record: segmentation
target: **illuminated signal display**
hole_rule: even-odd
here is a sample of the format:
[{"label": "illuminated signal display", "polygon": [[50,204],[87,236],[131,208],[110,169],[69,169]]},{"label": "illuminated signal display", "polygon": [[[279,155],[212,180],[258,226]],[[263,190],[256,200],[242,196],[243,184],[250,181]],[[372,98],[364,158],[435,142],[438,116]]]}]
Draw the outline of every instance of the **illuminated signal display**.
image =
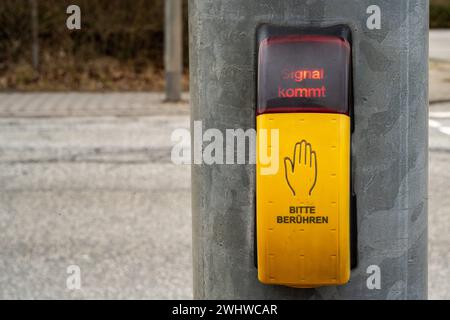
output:
[{"label": "illuminated signal display", "polygon": [[[326,88],[323,84],[321,87],[304,87],[298,86],[286,88],[280,85],[278,88],[278,98],[319,98],[326,97]],[[286,70],[284,71],[283,80],[291,80],[297,82],[297,83],[307,79],[312,80],[324,80],[324,69],[315,69],[313,70],[300,70],[290,71]]]},{"label": "illuminated signal display", "polygon": [[290,35],[286,36],[276,36],[265,39],[259,46],[258,81],[258,114],[278,112],[328,112],[348,114],[349,110],[348,81],[350,74],[350,46],[347,40],[336,36],[318,35]]}]

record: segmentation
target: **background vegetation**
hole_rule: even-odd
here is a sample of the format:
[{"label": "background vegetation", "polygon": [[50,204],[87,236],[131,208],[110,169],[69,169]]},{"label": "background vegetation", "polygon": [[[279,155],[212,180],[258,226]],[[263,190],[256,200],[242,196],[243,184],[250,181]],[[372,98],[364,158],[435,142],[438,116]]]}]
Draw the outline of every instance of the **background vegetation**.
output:
[{"label": "background vegetation", "polygon": [[[0,90],[162,90],[164,85],[163,68],[163,36],[164,0],[37,0],[39,11],[39,30],[40,60],[39,71],[35,70],[31,63],[31,54],[32,40],[30,0],[0,0]],[[430,26],[436,28],[450,27],[450,0],[430,0]],[[78,4],[82,11],[82,31],[68,31],[65,24],[67,16],[66,9],[69,4]],[[186,71],[188,61],[187,32],[185,32],[184,47]],[[185,0],[185,30],[187,30],[187,0]],[[188,82],[185,75],[185,88]]]},{"label": "background vegetation", "polygon": [[[31,8],[29,0],[0,0],[0,89],[29,90],[158,90],[163,87],[163,38],[164,0],[75,0],[38,0],[40,59],[39,73],[34,70],[31,63],[32,49]],[[66,26],[66,8],[72,3],[80,6],[82,14],[82,31],[69,31]],[[187,66],[187,36],[184,42]],[[185,10],[185,21],[187,21],[187,10]]]},{"label": "background vegetation", "polygon": [[450,28],[450,0],[430,0],[430,27],[435,28]]}]

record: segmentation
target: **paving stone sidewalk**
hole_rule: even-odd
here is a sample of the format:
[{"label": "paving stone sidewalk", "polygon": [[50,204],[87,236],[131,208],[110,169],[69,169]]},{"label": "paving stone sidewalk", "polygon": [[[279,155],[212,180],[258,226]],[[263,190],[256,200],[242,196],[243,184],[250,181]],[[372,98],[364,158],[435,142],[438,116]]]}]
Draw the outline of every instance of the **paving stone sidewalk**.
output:
[{"label": "paving stone sidewalk", "polygon": [[110,93],[84,93],[69,92],[65,93],[0,93],[0,117],[78,117],[113,116],[139,116],[168,115],[189,115],[189,108],[186,107],[190,96],[187,93],[183,94],[183,102],[170,104],[164,103],[164,94],[152,92],[148,93],[142,92]]}]

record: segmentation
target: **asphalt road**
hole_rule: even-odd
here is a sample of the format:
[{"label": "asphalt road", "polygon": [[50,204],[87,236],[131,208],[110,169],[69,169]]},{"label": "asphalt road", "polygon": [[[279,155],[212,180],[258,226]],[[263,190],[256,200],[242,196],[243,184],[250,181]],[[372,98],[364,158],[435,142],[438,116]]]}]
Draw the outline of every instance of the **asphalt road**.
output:
[{"label": "asphalt road", "polygon": [[[170,160],[171,132],[176,128],[189,127],[188,115],[173,116],[156,115],[151,117],[127,118],[104,117],[64,118],[0,118],[0,230],[0,242],[2,246],[0,262],[0,299],[111,298],[159,299],[192,298],[190,183],[190,167],[173,165]],[[79,266],[81,273],[81,290],[69,290],[66,284],[70,265]]]},{"label": "asphalt road", "polygon": [[430,158],[429,156],[429,269],[429,297],[432,299],[450,299],[450,288],[448,280],[450,276],[450,181],[450,104],[444,104],[431,107],[430,118],[429,143]]},{"label": "asphalt road", "polygon": [[429,299],[450,299],[450,243],[450,127],[450,30],[433,30],[430,34],[430,99],[429,162],[429,287]]}]

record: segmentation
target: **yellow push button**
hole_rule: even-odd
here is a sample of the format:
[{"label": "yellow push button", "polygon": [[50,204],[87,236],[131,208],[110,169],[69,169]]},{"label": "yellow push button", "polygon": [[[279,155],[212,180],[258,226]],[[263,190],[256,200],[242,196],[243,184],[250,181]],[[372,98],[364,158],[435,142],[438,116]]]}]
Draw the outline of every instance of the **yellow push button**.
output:
[{"label": "yellow push button", "polygon": [[[347,283],[350,273],[350,202],[350,118],[346,115],[335,114],[295,113],[284,113],[280,114],[265,114],[257,116],[257,130],[279,130],[278,156],[280,160],[278,174],[261,174],[264,165],[257,162],[256,198],[257,218],[258,277],[261,282],[269,284],[282,284],[292,286],[307,287]],[[271,151],[277,150],[276,143],[271,141]]]},{"label": "yellow push button", "polygon": [[[351,133],[352,129],[351,40],[350,28],[341,25],[324,28],[300,28],[263,25],[257,31],[258,51],[258,88],[256,116],[257,142],[256,185],[256,237],[258,277],[261,282],[302,288],[344,284],[350,280],[351,261],[350,242],[353,238],[350,233],[351,211]],[[278,159],[273,163],[267,163],[266,159]]]}]

